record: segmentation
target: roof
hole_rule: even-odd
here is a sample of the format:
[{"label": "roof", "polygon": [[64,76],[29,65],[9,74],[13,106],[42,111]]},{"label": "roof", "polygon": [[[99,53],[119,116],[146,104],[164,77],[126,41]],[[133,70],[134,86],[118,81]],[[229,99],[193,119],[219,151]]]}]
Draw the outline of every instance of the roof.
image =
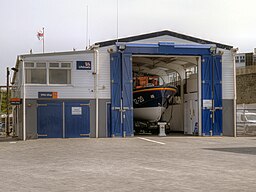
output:
[{"label": "roof", "polygon": [[[171,31],[167,30],[163,30],[163,31],[154,32],[150,33],[133,36],[122,38],[118,39],[118,42],[130,42],[152,38],[166,35],[182,39],[197,43],[202,44],[214,44],[219,48],[225,49],[229,50],[233,48],[233,46],[223,44],[215,42],[202,39],[186,35]],[[95,44],[101,46],[99,47],[103,47],[113,45],[117,42],[117,39],[113,39],[113,40],[104,41],[95,43]]]},{"label": "roof", "polygon": [[35,53],[37,54],[31,53],[33,54],[28,54],[18,55],[22,58],[27,57],[36,57],[43,56],[41,57],[48,56],[63,55],[67,55],[80,54],[89,53],[93,53],[93,51],[91,50],[82,50],[78,51],[70,51],[60,52],[56,52],[40,53]]}]

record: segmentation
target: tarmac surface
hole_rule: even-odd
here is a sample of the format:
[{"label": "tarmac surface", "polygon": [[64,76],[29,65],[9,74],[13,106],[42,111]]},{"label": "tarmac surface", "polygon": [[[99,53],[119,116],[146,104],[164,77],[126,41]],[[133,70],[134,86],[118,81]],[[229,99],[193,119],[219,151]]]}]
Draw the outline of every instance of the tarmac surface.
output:
[{"label": "tarmac surface", "polygon": [[256,137],[244,137],[240,138],[224,137],[152,137],[144,136],[142,137],[124,138],[86,139],[43,139],[23,141],[12,141],[6,140],[0,143],[0,173],[1,183],[0,190],[5,192],[12,191],[24,192],[35,191],[43,192],[48,191],[99,191],[108,192],[138,191],[142,192],[175,191],[190,191],[194,192],[203,191],[213,191],[224,192],[228,191],[237,192],[245,191],[252,192],[256,191]]}]

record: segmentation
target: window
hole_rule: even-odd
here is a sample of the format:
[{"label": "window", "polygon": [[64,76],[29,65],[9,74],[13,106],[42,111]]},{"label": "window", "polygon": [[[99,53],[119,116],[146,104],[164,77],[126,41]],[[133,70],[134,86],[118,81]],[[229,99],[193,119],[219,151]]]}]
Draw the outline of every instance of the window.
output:
[{"label": "window", "polygon": [[69,63],[50,63],[49,66],[49,84],[70,84],[71,82],[71,64]]},{"label": "window", "polygon": [[245,56],[240,56],[240,62],[245,62]]},{"label": "window", "polygon": [[46,63],[36,63],[36,67],[41,68],[46,68]]},{"label": "window", "polygon": [[49,66],[51,68],[58,68],[59,67],[59,63],[50,63]]},{"label": "window", "polygon": [[69,63],[61,63],[61,67],[64,68],[70,68],[71,66],[71,64]]},{"label": "window", "polygon": [[27,62],[29,63],[25,63],[25,71],[26,83],[31,84],[45,84],[47,83],[46,68],[46,63],[36,63],[36,66],[39,66],[37,67],[35,67],[35,63],[31,63]]},{"label": "window", "polygon": [[25,65],[25,75],[26,83],[29,84],[71,84],[71,63],[65,62],[66,63],[53,62],[49,63],[43,62],[35,62],[37,63],[31,62],[26,62]]},{"label": "window", "polygon": [[239,56],[236,56],[235,58],[235,62],[238,63],[239,63]]},{"label": "window", "polygon": [[29,62],[25,63],[25,68],[34,67],[34,63],[30,63]]}]

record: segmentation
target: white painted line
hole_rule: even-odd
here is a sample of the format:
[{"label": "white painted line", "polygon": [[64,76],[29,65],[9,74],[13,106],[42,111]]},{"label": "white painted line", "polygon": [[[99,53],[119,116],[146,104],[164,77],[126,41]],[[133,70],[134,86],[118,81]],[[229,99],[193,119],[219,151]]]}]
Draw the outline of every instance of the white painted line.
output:
[{"label": "white painted line", "polygon": [[11,144],[17,143],[15,142],[8,142]]},{"label": "white painted line", "polygon": [[165,145],[165,143],[156,141],[150,139],[139,137],[138,136],[139,139],[151,142],[163,145]]}]

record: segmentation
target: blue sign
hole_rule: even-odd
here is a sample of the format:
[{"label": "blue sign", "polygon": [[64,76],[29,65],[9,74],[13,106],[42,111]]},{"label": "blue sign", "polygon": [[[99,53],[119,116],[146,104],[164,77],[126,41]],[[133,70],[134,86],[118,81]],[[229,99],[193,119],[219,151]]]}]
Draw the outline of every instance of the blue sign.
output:
[{"label": "blue sign", "polygon": [[76,61],[76,69],[79,70],[91,70],[91,61]]},{"label": "blue sign", "polygon": [[58,98],[58,93],[56,92],[38,92],[38,98]]}]

